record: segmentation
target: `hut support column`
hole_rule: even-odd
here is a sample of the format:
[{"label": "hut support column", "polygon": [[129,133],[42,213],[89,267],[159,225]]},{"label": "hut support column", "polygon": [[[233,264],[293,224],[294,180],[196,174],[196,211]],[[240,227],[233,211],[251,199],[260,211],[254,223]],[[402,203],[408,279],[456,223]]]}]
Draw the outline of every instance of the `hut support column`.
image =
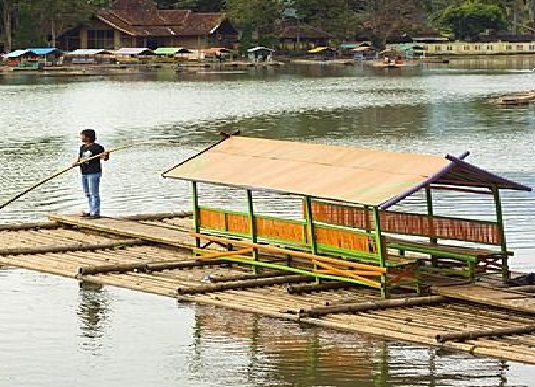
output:
[{"label": "hut support column", "polygon": [[[430,222],[429,227],[431,234],[434,235],[434,226],[433,215],[434,217],[433,199],[432,192],[430,188],[426,188],[425,190],[427,206],[428,221]],[[433,256],[431,258],[431,263],[432,267],[437,267],[438,263],[438,261],[437,257]],[[437,238],[435,237],[430,237],[430,242],[436,244],[437,242]]]},{"label": "hut support column", "polygon": [[[193,215],[194,226],[194,230],[197,235],[200,231],[200,221],[198,193],[197,182],[193,181],[192,182],[191,184],[192,190]],[[195,246],[200,249],[200,238],[196,236],[195,241]]]},{"label": "hut support column", "polygon": [[[256,225],[254,213],[254,207],[252,191],[247,189],[246,193],[248,213],[250,227],[250,231],[251,239],[253,243],[257,243],[257,238]],[[258,249],[254,248],[252,253],[254,261],[258,260]],[[253,265],[253,273],[257,273],[257,267]]]},{"label": "hut support column", "polygon": [[498,227],[499,234],[501,242],[501,252],[503,253],[502,262],[501,269],[502,267],[502,278],[505,283],[510,277],[509,267],[508,265],[507,246],[504,225],[502,208],[500,195],[498,187],[494,186],[492,189],[496,211],[496,220]]},{"label": "hut support column", "polygon": [[[312,255],[317,255],[317,248],[316,237],[314,227],[312,207],[312,200],[310,196],[305,196],[305,211],[307,230],[308,234],[307,235],[308,241],[310,245]],[[318,270],[317,265],[314,265],[314,270]],[[317,278],[317,282],[319,282],[319,278]]]},{"label": "hut support column", "polygon": [[[378,207],[373,207],[373,215],[375,227],[375,235],[376,253],[379,258],[380,268],[386,268],[386,246],[384,246],[381,232],[380,215],[380,211]],[[381,296],[384,298],[388,298],[389,294],[388,293],[387,278],[386,274],[381,274]]]}]

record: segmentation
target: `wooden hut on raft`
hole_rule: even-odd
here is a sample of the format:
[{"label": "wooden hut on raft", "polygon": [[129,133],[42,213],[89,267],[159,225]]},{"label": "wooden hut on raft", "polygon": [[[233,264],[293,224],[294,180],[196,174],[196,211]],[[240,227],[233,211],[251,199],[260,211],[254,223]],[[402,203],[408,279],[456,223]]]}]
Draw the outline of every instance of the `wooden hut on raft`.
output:
[{"label": "wooden hut on raft", "polygon": [[[503,221],[500,194],[501,190],[531,191],[528,187],[477,167],[463,160],[469,155],[439,157],[368,149],[230,136],[165,172],[163,177],[191,181],[196,245],[196,252],[205,259],[216,258],[238,263],[313,276],[318,280],[347,282],[377,288],[385,298],[394,286],[413,287],[419,292],[422,279],[429,273],[447,276],[460,276],[470,281],[475,281],[487,274],[499,274],[505,282],[510,276],[508,260],[513,253],[507,247]],[[488,195],[494,200],[492,220],[460,218],[452,216],[434,216],[433,193],[439,190],[452,190],[468,195]],[[246,212],[205,206],[198,188],[206,183],[243,190]],[[392,209],[397,204],[420,191],[426,192],[427,213],[417,213],[409,209]],[[261,213],[256,206],[255,195],[273,195],[270,206],[277,210],[268,215]],[[292,202],[299,207],[290,217],[288,208]],[[206,250],[209,245],[221,246],[222,251]]]}]

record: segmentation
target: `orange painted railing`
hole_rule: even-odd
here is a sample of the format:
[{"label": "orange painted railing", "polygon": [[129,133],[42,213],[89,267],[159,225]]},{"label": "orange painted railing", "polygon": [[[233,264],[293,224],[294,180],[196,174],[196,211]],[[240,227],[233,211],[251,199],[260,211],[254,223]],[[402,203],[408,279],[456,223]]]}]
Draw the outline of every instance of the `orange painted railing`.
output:
[{"label": "orange painted railing", "polygon": [[[321,225],[317,225],[314,229],[317,245],[321,246],[367,253],[376,254],[375,247],[375,240],[363,232],[355,231],[343,230]],[[302,222],[259,216],[254,216],[257,237],[269,240],[280,241],[305,245],[309,243],[306,223]],[[199,211],[199,224],[202,229],[210,230],[246,236],[251,235],[250,221],[249,217],[244,214],[232,212],[226,212],[214,209],[202,208]]]},{"label": "orange painted railing", "polygon": [[[428,237],[433,237],[442,239],[457,240],[495,245],[501,245],[501,234],[497,223],[491,222],[445,217],[432,217],[425,215],[386,211],[382,211],[380,215],[381,227],[382,232]],[[371,230],[375,227],[371,210],[366,210],[362,208],[322,202],[312,202],[312,214],[315,221],[334,225]]]}]

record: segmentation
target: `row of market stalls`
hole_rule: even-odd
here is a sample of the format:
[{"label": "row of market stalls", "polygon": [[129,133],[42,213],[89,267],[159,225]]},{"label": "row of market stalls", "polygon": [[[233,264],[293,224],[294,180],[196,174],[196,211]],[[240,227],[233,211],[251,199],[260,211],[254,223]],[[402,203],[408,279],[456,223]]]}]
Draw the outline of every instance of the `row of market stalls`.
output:
[{"label": "row of market stalls", "polygon": [[[92,49],[79,49],[68,52],[63,52],[56,48],[39,48],[19,49],[7,54],[2,55],[2,59],[10,66],[32,68],[37,68],[47,66],[75,64],[100,64],[123,63],[133,62],[147,60],[166,60],[173,61],[177,59],[186,59],[218,60],[220,61],[232,58],[233,52],[226,48],[211,48],[199,50],[192,50],[182,47],[163,47],[153,50],[146,48],[123,48],[116,50]],[[253,48],[249,52],[262,52],[265,48]]]}]

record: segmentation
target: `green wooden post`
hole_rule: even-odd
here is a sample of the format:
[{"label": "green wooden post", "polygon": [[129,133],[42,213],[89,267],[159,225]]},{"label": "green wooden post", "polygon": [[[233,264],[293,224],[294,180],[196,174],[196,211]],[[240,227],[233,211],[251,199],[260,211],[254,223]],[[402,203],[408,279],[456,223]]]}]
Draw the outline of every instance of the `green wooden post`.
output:
[{"label": "green wooden post", "polygon": [[317,246],[315,233],[314,228],[312,208],[312,201],[310,197],[306,195],[305,200],[306,214],[306,218],[308,237],[309,242],[311,249],[312,254],[317,255]]},{"label": "green wooden post", "polygon": [[[197,182],[193,181],[191,182],[192,190],[193,213],[194,229],[195,233],[199,233],[200,231],[200,226],[199,205],[198,190],[197,186]],[[196,236],[195,241],[195,245],[198,249],[200,246],[200,238]]]},{"label": "green wooden post", "polygon": [[[434,227],[433,218],[434,214],[433,201],[432,192],[430,188],[426,188],[425,190],[427,207],[428,219],[430,223],[431,227],[430,228],[432,234],[434,234]],[[432,267],[437,267],[438,265],[438,258],[435,256],[431,256],[431,263]],[[430,242],[436,244],[438,240],[436,237],[430,237]]]},{"label": "green wooden post", "polygon": [[[312,254],[317,255],[317,245],[315,232],[314,227],[313,215],[312,208],[312,200],[310,196],[305,196],[305,205],[306,225],[308,233],[308,239],[310,246]],[[316,264],[314,264],[314,270],[317,270],[318,268]],[[319,283],[319,277],[316,277],[316,282]]]},{"label": "green wooden post", "polygon": [[[254,211],[253,195],[251,190],[247,190],[246,193],[248,212],[249,221],[250,225],[250,229],[251,239],[253,243],[257,243],[257,238],[256,225]],[[256,261],[258,260],[258,249],[253,248],[253,260]],[[257,273],[257,267],[253,265],[253,273]]]},{"label": "green wooden post", "polygon": [[[381,232],[380,211],[378,207],[373,207],[373,215],[375,227],[376,254],[378,255],[379,259],[380,267],[386,268],[386,249],[383,244],[383,240]],[[386,274],[381,274],[381,296],[385,298],[389,297],[387,283],[387,278]]]},{"label": "green wooden post", "polygon": [[499,189],[496,185],[492,189],[495,204],[496,212],[496,220],[498,227],[499,233],[501,240],[501,252],[504,254],[502,258],[502,278],[504,282],[510,278],[510,274],[508,265],[507,246],[505,232],[501,202]]}]

